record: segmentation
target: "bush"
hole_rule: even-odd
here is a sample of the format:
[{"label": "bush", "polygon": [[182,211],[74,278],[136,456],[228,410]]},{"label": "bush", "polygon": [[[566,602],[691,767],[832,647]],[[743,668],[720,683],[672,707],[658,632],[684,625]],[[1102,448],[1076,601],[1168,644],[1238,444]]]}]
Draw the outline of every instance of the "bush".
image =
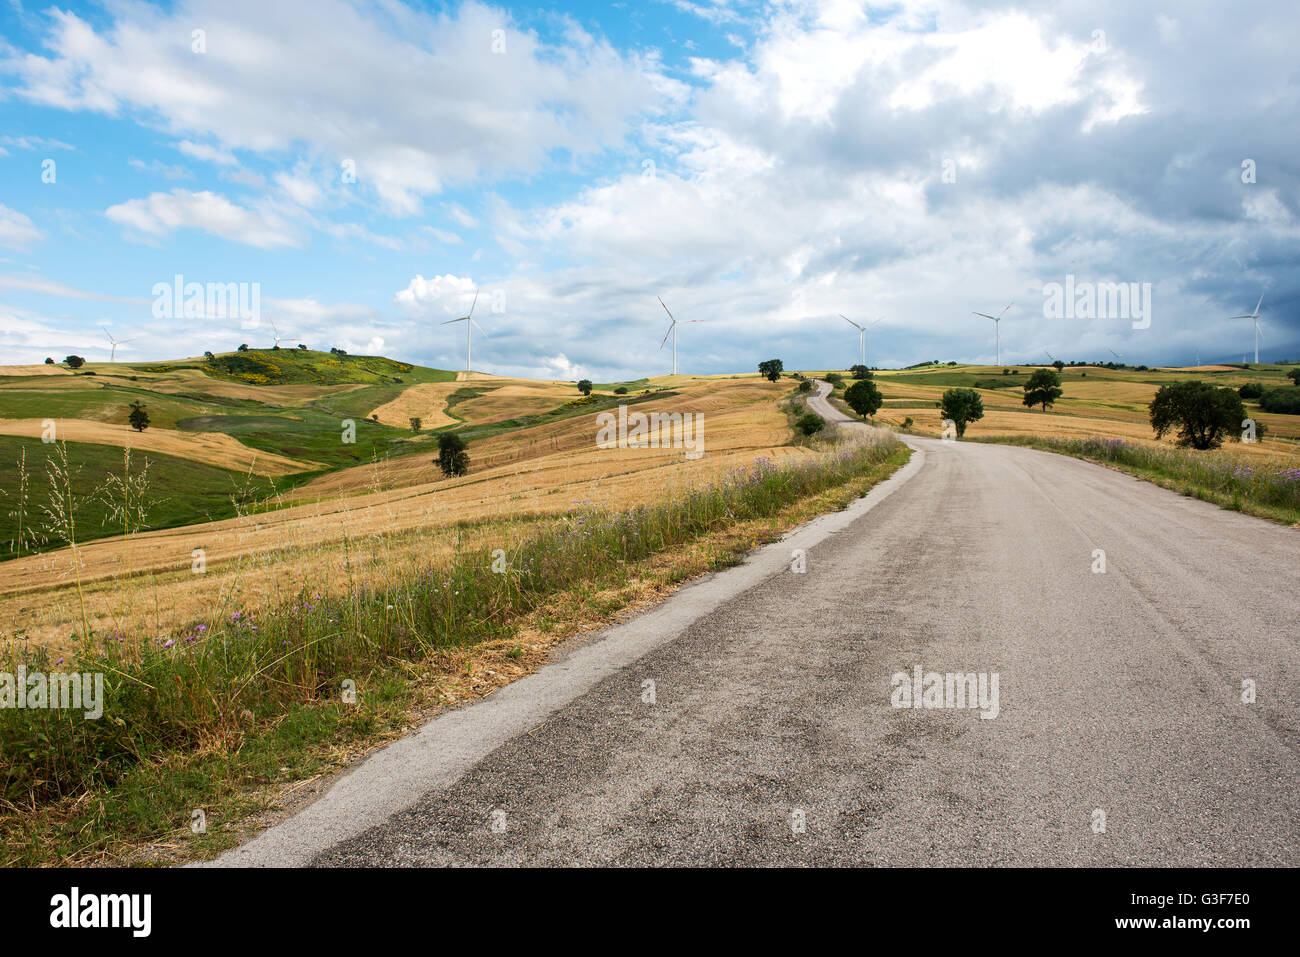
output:
[{"label": "bush", "polygon": [[806,393],[811,392],[813,387],[811,381],[805,378],[800,381],[797,390],[800,393]]},{"label": "bush", "polygon": [[455,433],[451,432],[440,433],[438,438],[439,454],[436,462],[444,474],[448,476],[459,476],[467,473],[470,461],[466,448],[465,440]]},{"label": "bush", "polygon": [[1264,392],[1260,399],[1260,408],[1267,412],[1281,414],[1300,414],[1300,388],[1294,387],[1282,387],[1268,390]]},{"label": "bush", "polygon": [[807,436],[813,435],[825,428],[826,423],[822,417],[816,413],[809,411],[800,416],[796,422],[796,427],[798,431]]},{"label": "bush", "polygon": [[629,389],[625,386],[620,386],[614,389],[614,394],[619,395],[624,395],[628,394]]},{"label": "bush", "polygon": [[1300,366],[1287,372],[1287,377],[1291,379],[1297,386],[1300,386]]},{"label": "bush", "polygon": [[837,372],[830,372],[825,377],[825,381],[826,381],[834,386],[837,386],[844,381],[843,375]]},{"label": "bush", "polygon": [[1240,397],[1244,399],[1259,399],[1263,394],[1264,390],[1262,384],[1257,382],[1243,384],[1238,390]]},{"label": "bush", "polygon": [[856,364],[851,366],[849,371],[853,379],[859,380],[872,378],[872,374],[870,370],[866,365],[860,364]]}]

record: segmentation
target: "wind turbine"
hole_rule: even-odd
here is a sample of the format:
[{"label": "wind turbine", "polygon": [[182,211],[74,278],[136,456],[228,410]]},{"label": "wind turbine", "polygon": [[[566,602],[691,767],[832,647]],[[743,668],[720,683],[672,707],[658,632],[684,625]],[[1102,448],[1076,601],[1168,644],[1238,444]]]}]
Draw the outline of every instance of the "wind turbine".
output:
[{"label": "wind turbine", "polygon": [[486,335],[484,331],[472,318],[472,314],[477,301],[478,290],[476,289],[469,313],[464,317],[446,321],[440,324],[451,324],[462,321],[466,323],[467,339],[467,364],[466,368],[467,378],[471,371],[470,365],[472,350],[472,344],[471,327],[479,328],[480,332]]},{"label": "wind turbine", "polygon": [[1111,351],[1112,355],[1117,359],[1121,359],[1124,357],[1123,354],[1118,353],[1113,350],[1107,350]]},{"label": "wind turbine", "polygon": [[972,314],[982,317],[990,319],[995,322],[995,328],[997,339],[997,365],[1001,367],[1000,356],[1000,320],[1005,314],[1014,304],[1012,301],[997,317],[991,315],[975,312]]},{"label": "wind turbine", "polygon": [[[661,297],[657,297],[668,315],[670,319],[670,326],[661,344],[661,351],[671,334],[673,343],[673,370],[672,374],[677,375],[677,350],[676,327],[679,321],[675,319]],[[684,320],[684,322],[701,322],[706,320]]]},{"label": "wind turbine", "polygon": [[118,345],[128,342],[133,341],[133,339],[116,339],[106,327],[103,328],[111,344],[110,362],[115,362],[115,351]]},{"label": "wind turbine", "polygon": [[1232,317],[1229,317],[1233,319],[1249,318],[1253,320],[1255,336],[1255,363],[1259,364],[1259,348],[1260,330],[1259,321],[1260,307],[1262,304],[1262,294],[1255,310],[1252,314]]},{"label": "wind turbine", "polygon": [[276,349],[279,349],[281,341],[297,342],[301,340],[290,338],[282,337],[278,332],[273,320],[270,320],[273,332],[274,345]]},{"label": "wind turbine", "polygon": [[860,363],[865,366],[866,364],[866,340],[868,330],[883,321],[885,317],[880,317],[865,326],[860,325],[842,314],[839,316],[859,330],[860,348]]},{"label": "wind turbine", "polygon": [[1044,350],[1046,355],[1050,358],[1054,364],[1057,360],[1056,357],[1052,355],[1048,350]]}]

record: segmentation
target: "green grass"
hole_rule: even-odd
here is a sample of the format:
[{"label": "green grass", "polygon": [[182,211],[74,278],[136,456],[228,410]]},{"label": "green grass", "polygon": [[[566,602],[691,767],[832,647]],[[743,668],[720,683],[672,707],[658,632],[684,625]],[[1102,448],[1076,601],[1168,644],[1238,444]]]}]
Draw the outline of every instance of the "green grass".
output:
[{"label": "green grass", "polygon": [[422,381],[449,381],[456,374],[439,370],[422,370],[414,365],[378,356],[341,355],[296,349],[257,349],[216,355],[210,360],[193,360],[133,366],[138,372],[163,373],[183,368],[197,368],[212,378],[253,385],[273,385],[296,384],[321,385],[395,383]]},{"label": "green grass", "polygon": [[1289,525],[1300,523],[1300,468],[1209,454],[1188,449],[1149,446],[1117,439],[1097,437],[1081,439],[1018,437],[981,437],[967,440],[1031,447],[1110,465],[1158,485],[1226,508]]},{"label": "green grass", "polygon": [[[254,478],[250,484],[246,474],[163,454],[132,452],[130,474],[137,478],[147,466],[151,505],[145,519],[146,528],[168,528],[235,516],[237,500],[245,506],[293,483],[284,479]],[[62,547],[67,543],[48,529],[42,507],[48,504],[51,492],[49,468],[56,447],[36,439],[0,436],[0,487],[5,491],[0,500],[0,560],[18,557],[19,509],[25,510],[22,555]],[[66,446],[74,505],[78,543],[124,533],[122,525],[110,517],[116,503],[100,495],[112,476],[122,476],[124,465],[123,449],[113,446],[68,442]],[[25,508],[21,503],[19,461],[24,452],[27,480]]]},{"label": "green grass", "polygon": [[[9,812],[0,819],[1,865],[67,862],[174,833],[188,822],[193,807],[220,808],[220,819],[232,820],[248,808],[247,785],[290,780],[315,773],[321,755],[353,740],[395,728],[417,692],[415,676],[442,650],[512,636],[523,619],[576,594],[595,595],[646,573],[652,556],[750,521],[770,519],[815,496],[832,496],[841,507],[904,464],[909,452],[891,439],[875,444],[854,443],[779,468],[764,459],[672,500],[623,512],[584,510],[531,523],[534,530],[510,550],[507,573],[496,575],[488,548],[458,551],[448,565],[411,567],[382,589],[359,583],[340,596],[320,597],[306,585],[296,600],[254,612],[229,610],[217,620],[193,623],[167,640],[147,635],[91,635],[65,665],[50,662],[44,649],[12,643],[0,660],[0,670],[79,671],[104,674],[106,709],[100,720],[86,720],[80,711],[0,709],[0,753],[23,756],[0,766],[0,798]],[[748,542],[710,550],[712,568],[732,564]],[[339,701],[343,679],[356,681],[359,707]],[[231,840],[226,833],[209,837],[209,852]]]},{"label": "green grass", "polygon": [[77,418],[126,423],[130,404],[138,398],[147,409],[152,425],[159,428],[174,428],[181,419],[223,410],[226,403],[195,401],[185,397],[168,395],[138,388],[103,384],[93,389],[41,389],[34,383],[31,389],[0,388],[0,417],[20,419]]}]

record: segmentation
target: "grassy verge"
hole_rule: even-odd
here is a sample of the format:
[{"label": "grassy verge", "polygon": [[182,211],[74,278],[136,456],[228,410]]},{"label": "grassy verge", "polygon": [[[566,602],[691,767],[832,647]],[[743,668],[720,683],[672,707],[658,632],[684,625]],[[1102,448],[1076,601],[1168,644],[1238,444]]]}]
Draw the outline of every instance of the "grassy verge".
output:
[{"label": "grassy verge", "polygon": [[[138,860],[141,846],[165,847],[167,859],[209,856],[237,842],[240,821],[277,801],[286,787],[345,763],[349,756],[401,733],[431,707],[484,692],[539,665],[549,644],[591,622],[660,596],[687,577],[735,563],[751,547],[823,511],[843,507],[901,466],[910,453],[892,439],[824,447],[824,453],[779,468],[764,460],[671,501],[621,512],[580,510],[556,520],[537,521],[506,550],[483,546],[456,552],[448,564],[406,568],[381,589],[358,582],[338,597],[321,598],[309,589],[278,607],[235,611],[218,621],[196,622],[171,637],[91,635],[70,662],[51,662],[42,648],[8,647],[0,671],[103,673],[106,703],[102,719],[86,720],[80,711],[0,709],[0,864],[46,865]],[[189,833],[195,808],[207,814],[206,834]],[[347,681],[355,684],[356,702],[343,700]]]},{"label": "grassy verge", "polygon": [[1067,455],[1112,466],[1158,485],[1226,508],[1289,525],[1300,525],[1300,469],[1279,464],[1234,459],[1228,456],[1177,448],[1154,447],[1112,438],[1094,437],[1083,439],[1016,437],[983,437],[972,440],[1030,447]]}]

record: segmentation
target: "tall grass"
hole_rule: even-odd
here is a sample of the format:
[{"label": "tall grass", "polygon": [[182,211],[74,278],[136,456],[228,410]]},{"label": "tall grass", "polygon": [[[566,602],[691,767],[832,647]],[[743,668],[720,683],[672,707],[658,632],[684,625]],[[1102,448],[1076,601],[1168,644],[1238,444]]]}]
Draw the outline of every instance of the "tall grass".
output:
[{"label": "tall grass", "polygon": [[[297,595],[267,607],[223,611],[219,620],[195,621],[169,635],[86,634],[65,670],[104,673],[106,706],[102,719],[86,721],[80,712],[0,709],[0,800],[29,809],[108,786],[142,764],[194,749],[233,747],[253,728],[269,725],[300,706],[340,701],[346,679],[360,690],[438,652],[512,634],[520,620],[563,591],[627,584],[636,562],[745,521],[774,515],[790,504],[901,461],[907,452],[891,437],[872,440],[828,439],[822,453],[779,466],[765,459],[665,501],[620,511],[583,506],[560,518],[541,522],[532,535],[494,549],[490,543],[455,551],[449,561],[436,564],[409,563],[378,585],[351,576],[346,588],[324,595],[306,583]],[[45,651],[15,642],[0,657],[0,670],[50,671],[52,665]],[[130,490],[115,488],[127,509],[133,508]]]},{"label": "tall grass", "polygon": [[1116,466],[1174,489],[1226,507],[1290,523],[1300,522],[1300,468],[1276,462],[1248,459],[1223,452],[1212,453],[1175,447],[1163,447],[1098,436],[1086,438],[1046,438],[1017,436],[992,438],[985,441],[1034,447]]}]

